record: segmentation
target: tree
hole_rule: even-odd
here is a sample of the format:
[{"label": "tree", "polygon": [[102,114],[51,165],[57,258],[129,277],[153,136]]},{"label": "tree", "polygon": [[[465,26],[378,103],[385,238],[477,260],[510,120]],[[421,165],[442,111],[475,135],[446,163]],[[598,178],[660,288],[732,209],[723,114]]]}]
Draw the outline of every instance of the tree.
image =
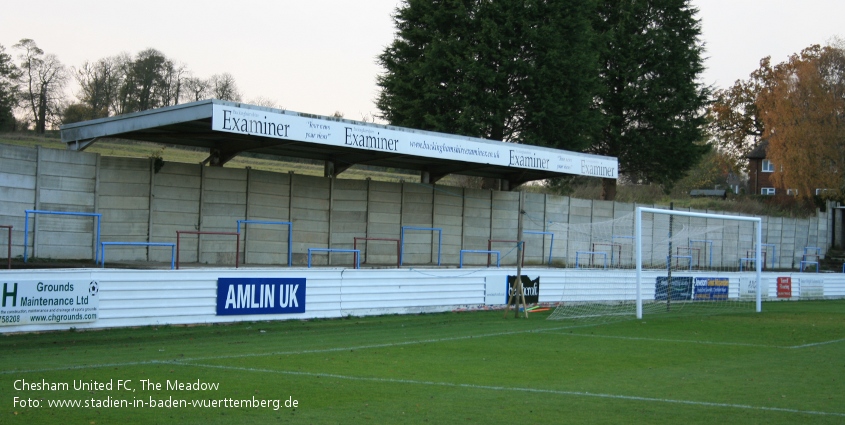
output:
[{"label": "tree", "polygon": [[212,97],[216,99],[234,101],[238,102],[241,101],[241,96],[238,90],[234,77],[228,73],[224,73],[222,74],[214,74],[209,80],[209,89]]},{"label": "tree", "polygon": [[67,124],[89,120],[94,118],[97,114],[93,111],[89,105],[78,103],[74,103],[65,107],[62,113],[62,124]]},{"label": "tree", "polygon": [[770,56],[760,60],[760,67],[750,74],[749,80],[737,80],[731,88],[715,90],[713,97],[713,101],[708,109],[708,128],[713,144],[730,158],[735,168],[742,168],[747,161],[747,156],[762,139],[764,128],[757,103],[757,99],[761,91],[771,83],[771,73]]},{"label": "tree", "polygon": [[9,54],[5,53],[5,47],[0,44],[0,131],[5,131],[14,129],[16,123],[14,115],[14,109],[17,105],[18,101],[19,85],[18,80],[20,73]]},{"label": "tree", "polygon": [[[599,94],[601,109],[607,119],[601,138],[591,149],[593,153],[618,157],[621,174],[635,182],[660,184],[667,192],[710,148],[703,143],[705,122],[704,110],[709,96],[709,89],[697,82],[703,68],[700,22],[695,17],[697,10],[691,7],[688,0],[604,0],[600,7],[595,28],[606,38],[601,53],[601,78],[605,89]],[[604,178],[602,199],[615,199],[616,180]]]},{"label": "tree", "polygon": [[120,114],[146,110],[178,104],[185,98],[190,98],[195,95],[193,87],[189,87],[191,79],[185,65],[178,65],[159,51],[155,49],[148,49],[138,53],[134,60],[120,61],[121,81],[115,113]]},{"label": "tree", "polygon": [[47,123],[59,123],[62,110],[62,102],[64,98],[63,89],[67,79],[67,70],[54,54],[45,54],[32,39],[23,39],[13,47],[23,51],[19,56],[24,88],[22,95],[23,100],[35,124],[35,132],[43,134],[46,130]]},{"label": "tree", "polygon": [[580,0],[561,1],[527,0],[474,1],[469,0],[406,0],[395,10],[394,21],[397,31],[396,37],[377,59],[386,72],[376,80],[381,89],[376,102],[384,120],[396,125],[505,141],[547,146],[581,151],[594,141],[601,118],[594,106],[595,95],[598,90],[596,42],[590,20],[595,11],[595,2]]},{"label": "tree", "polygon": [[[80,91],[77,95],[80,104],[72,108],[71,112],[74,120],[86,120],[110,116],[118,100],[123,77],[122,70],[122,56],[113,57],[101,59],[93,63],[86,62],[80,67],[74,70],[74,76],[80,87]],[[69,116],[66,110],[65,117]]]},{"label": "tree", "polygon": [[729,180],[731,176],[735,176],[735,167],[730,157],[723,152],[714,149],[704,155],[698,163],[688,171],[687,175],[683,179],[679,180],[675,186],[675,190],[684,193],[694,189],[712,189],[717,186],[726,187],[731,183]]},{"label": "tree", "polygon": [[185,79],[184,90],[187,93],[188,101],[198,101],[207,99],[210,87],[210,81],[196,77],[189,77]]},{"label": "tree", "polygon": [[161,106],[167,106],[179,104],[182,97],[184,97],[183,91],[183,87],[187,78],[188,71],[186,65],[176,65],[173,61],[168,59],[164,64],[163,71],[163,83],[160,94],[161,98]]},{"label": "tree", "polygon": [[162,53],[154,49],[148,49],[138,53],[134,60],[125,64],[123,70],[124,78],[119,94],[119,107],[117,113],[121,114],[151,109],[163,106],[161,94],[165,91],[167,84],[165,77],[168,60]]},{"label": "tree", "polygon": [[81,88],[76,96],[78,101],[63,109],[63,117],[71,122],[123,114],[174,105],[187,101],[197,101],[213,97],[229,100],[241,101],[234,78],[228,73],[216,75],[207,80],[192,76],[186,66],[168,58],[160,51],[150,48],[138,53],[134,58],[126,53],[101,59],[95,62],[86,62],[78,68],[74,69],[74,76]]},{"label": "tree", "polygon": [[[187,77],[185,81],[183,90],[190,101],[197,101],[211,98],[225,100],[240,102],[241,96],[234,78],[231,74],[227,73],[213,75],[208,79],[204,79],[196,77]],[[250,103],[255,105],[276,108],[278,107],[277,103],[270,99],[262,97],[258,97],[253,99]]]},{"label": "tree", "polygon": [[780,187],[798,189],[798,196],[811,197],[817,188],[835,189],[842,193],[845,189],[845,49],[842,45],[822,47],[815,45],[805,49],[799,54],[792,55],[787,62],[779,64],[772,69],[772,83],[760,92],[757,103],[765,130],[763,137],[769,140],[767,155],[778,168],[772,176],[773,183]]},{"label": "tree", "polygon": [[278,102],[270,98],[262,96],[261,96],[248,100],[248,104],[255,105],[270,108],[280,109],[284,109],[283,107],[279,106]]}]

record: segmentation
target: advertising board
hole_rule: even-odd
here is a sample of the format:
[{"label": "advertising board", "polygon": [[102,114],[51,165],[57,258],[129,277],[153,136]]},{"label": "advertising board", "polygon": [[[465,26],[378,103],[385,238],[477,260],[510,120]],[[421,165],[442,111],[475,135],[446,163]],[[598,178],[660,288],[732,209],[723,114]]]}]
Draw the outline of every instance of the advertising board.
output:
[{"label": "advertising board", "polygon": [[77,280],[52,280],[34,281],[1,281],[0,286],[2,288],[0,306],[0,326],[35,324],[56,324],[93,322],[97,320],[97,316],[99,304],[99,285],[97,281]]},{"label": "advertising board", "polygon": [[343,120],[334,120],[322,117],[290,114],[219,104],[214,104],[212,115],[212,130],[241,134],[381,152],[504,166],[551,171],[578,175],[617,179],[618,175],[618,162],[616,158],[510,143],[497,142],[435,133],[396,129],[379,126],[359,124]]},{"label": "advertising board", "polygon": [[218,278],[216,310],[217,315],[285,314],[304,313],[306,306],[306,278],[247,278]]}]

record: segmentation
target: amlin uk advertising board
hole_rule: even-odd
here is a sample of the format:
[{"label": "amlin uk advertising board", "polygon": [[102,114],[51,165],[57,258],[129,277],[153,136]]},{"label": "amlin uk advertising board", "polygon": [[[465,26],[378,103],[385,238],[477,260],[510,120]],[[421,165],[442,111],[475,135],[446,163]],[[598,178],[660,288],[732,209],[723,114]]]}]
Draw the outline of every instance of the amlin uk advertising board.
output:
[{"label": "amlin uk advertising board", "polygon": [[97,318],[99,303],[99,284],[95,281],[66,280],[56,281],[21,281],[13,282],[3,281],[0,305],[0,326],[48,323],[71,323],[94,322]]},{"label": "amlin uk advertising board", "polygon": [[306,289],[306,278],[219,278],[217,284],[217,315],[285,314],[305,313]]}]

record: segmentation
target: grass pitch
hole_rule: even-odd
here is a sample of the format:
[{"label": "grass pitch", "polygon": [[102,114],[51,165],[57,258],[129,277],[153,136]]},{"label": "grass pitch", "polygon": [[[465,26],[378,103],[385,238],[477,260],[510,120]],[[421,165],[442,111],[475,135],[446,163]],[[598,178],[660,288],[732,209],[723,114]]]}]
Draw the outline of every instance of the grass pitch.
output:
[{"label": "grass pitch", "polygon": [[188,327],[169,326],[82,332],[0,335],[0,424],[220,423],[416,423],[429,424],[452,423],[664,423],[668,424],[757,423],[845,423],[845,300],[827,301],[765,303],[764,312],[695,317],[656,317],[604,324],[544,320],[549,312],[534,314],[528,319],[503,319],[500,311],[230,324]]}]

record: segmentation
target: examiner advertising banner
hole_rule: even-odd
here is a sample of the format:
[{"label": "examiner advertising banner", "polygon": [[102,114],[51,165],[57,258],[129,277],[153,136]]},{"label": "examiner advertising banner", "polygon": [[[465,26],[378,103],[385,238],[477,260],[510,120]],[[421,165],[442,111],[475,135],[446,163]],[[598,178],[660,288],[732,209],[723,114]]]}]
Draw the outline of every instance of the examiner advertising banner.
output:
[{"label": "examiner advertising banner", "polygon": [[452,137],[442,134],[408,131],[327,119],[321,117],[284,114],[263,110],[215,104],[212,115],[212,129],[216,131],[251,135],[401,155],[410,155],[531,169],[546,170],[579,175],[616,179],[618,175],[618,160],[614,158],[510,143],[497,143],[462,137]]},{"label": "examiner advertising banner", "polygon": [[0,307],[0,326],[9,325],[78,323],[96,321],[99,303],[99,284],[95,281],[79,281],[53,280],[49,281],[2,281],[2,289]]}]

